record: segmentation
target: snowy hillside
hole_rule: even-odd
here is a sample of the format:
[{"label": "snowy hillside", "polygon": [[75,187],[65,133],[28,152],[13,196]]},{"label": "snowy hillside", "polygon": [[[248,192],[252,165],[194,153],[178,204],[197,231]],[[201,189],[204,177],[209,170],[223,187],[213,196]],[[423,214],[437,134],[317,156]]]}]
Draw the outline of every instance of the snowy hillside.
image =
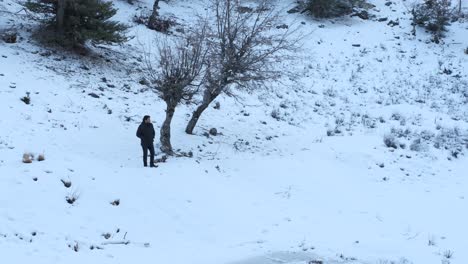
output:
[{"label": "snowy hillside", "polygon": [[[315,20],[305,14],[285,12],[294,6],[295,0],[279,1],[286,26],[296,24],[304,35],[301,50],[292,61],[277,62],[297,73],[297,78],[284,78],[280,84],[250,94],[239,92],[240,100],[224,96],[217,99],[220,109],[208,108],[192,136],[183,131],[195,105],[184,105],[177,109],[172,126],[172,143],[175,149],[194,153],[192,158],[170,158],[153,169],[142,167],[140,142],[134,134],[144,115],[151,114],[155,128],[159,128],[165,116],[165,103],[139,82],[143,76],[143,54],[161,34],[134,23],[132,18],[151,8],[153,1],[113,1],[119,12],[115,18],[130,25],[129,34],[134,38],[120,46],[96,46],[86,57],[39,46],[31,38],[31,29],[37,24],[19,11],[22,7],[12,0],[0,0],[0,29],[18,28],[20,37],[16,44],[0,43],[0,263],[74,264],[91,263],[248,264],[374,263],[468,264],[468,54],[468,22],[461,20],[451,24],[444,44],[431,43],[429,34],[420,29],[411,36],[410,1],[369,1],[376,6],[368,11],[373,16],[368,20],[352,17],[328,20]],[[192,25],[196,13],[204,13],[208,1],[177,0],[161,3],[161,15],[175,19],[180,27]],[[23,153],[44,154],[45,161],[22,162]],[[216,136],[206,133],[214,127],[220,133]],[[29,94],[29,105],[20,99]]]}]

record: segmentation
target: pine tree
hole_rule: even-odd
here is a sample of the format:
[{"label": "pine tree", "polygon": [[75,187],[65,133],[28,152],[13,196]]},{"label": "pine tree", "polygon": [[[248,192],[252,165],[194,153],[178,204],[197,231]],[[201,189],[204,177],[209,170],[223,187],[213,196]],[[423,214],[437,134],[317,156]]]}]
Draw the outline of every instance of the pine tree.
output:
[{"label": "pine tree", "polygon": [[53,32],[52,39],[63,46],[82,46],[88,40],[94,43],[103,43],[110,44],[123,42],[127,40],[125,33],[127,26],[115,21],[108,20],[115,15],[117,11],[113,6],[111,2],[106,2],[99,0],[30,0],[24,5],[30,10],[44,15],[44,25],[49,31]]},{"label": "pine tree", "polygon": [[421,26],[425,28],[432,33],[433,37],[433,41],[436,43],[440,43],[440,40],[445,36],[444,32],[447,31],[447,26],[449,26],[453,17],[451,5],[451,0],[425,0],[424,2],[419,4],[415,5],[412,12],[413,18],[413,24]]},{"label": "pine tree", "polygon": [[310,13],[316,17],[321,18],[326,18],[337,17],[349,14],[352,12],[355,0],[307,0],[306,5],[306,10]]}]

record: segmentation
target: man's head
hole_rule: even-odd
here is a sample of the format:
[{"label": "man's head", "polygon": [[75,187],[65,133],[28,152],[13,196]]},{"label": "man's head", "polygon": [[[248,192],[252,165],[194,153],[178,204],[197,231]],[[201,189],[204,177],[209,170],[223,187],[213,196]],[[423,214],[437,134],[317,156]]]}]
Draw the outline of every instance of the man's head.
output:
[{"label": "man's head", "polygon": [[151,117],[149,115],[145,115],[143,119],[143,122],[146,123],[151,123]]}]

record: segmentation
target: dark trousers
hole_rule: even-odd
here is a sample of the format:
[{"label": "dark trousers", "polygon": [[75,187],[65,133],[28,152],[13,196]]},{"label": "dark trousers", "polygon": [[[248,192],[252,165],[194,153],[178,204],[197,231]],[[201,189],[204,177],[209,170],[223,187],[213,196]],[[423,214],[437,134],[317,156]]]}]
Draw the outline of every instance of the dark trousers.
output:
[{"label": "dark trousers", "polygon": [[150,152],[150,166],[154,166],[154,162],[155,154],[154,145],[152,144],[148,145],[142,145],[143,153],[143,161],[145,168],[147,165],[147,155],[148,149]]}]

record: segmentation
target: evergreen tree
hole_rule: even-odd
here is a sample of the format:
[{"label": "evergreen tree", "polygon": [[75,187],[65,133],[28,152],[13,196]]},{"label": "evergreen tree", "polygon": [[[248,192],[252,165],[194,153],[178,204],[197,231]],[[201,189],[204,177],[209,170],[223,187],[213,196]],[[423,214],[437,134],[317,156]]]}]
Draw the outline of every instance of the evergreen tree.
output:
[{"label": "evergreen tree", "polygon": [[353,8],[357,7],[364,6],[366,2],[365,0],[307,0],[305,4],[305,10],[314,16],[318,18],[329,18],[338,17],[342,16],[347,15],[353,12]]},{"label": "evergreen tree", "polygon": [[80,46],[85,44],[88,40],[94,43],[103,43],[110,44],[123,42],[127,40],[125,33],[127,26],[115,21],[109,19],[115,15],[117,11],[113,6],[111,2],[106,2],[99,0],[30,0],[24,5],[30,10],[44,15],[44,23],[47,29],[54,33],[52,39],[58,43],[65,46]]},{"label": "evergreen tree", "polygon": [[412,11],[413,19],[413,25],[417,25],[421,26],[425,28],[432,33],[434,42],[439,43],[441,39],[445,36],[444,33],[447,29],[451,22],[452,17],[453,17],[451,5],[451,0],[425,0],[424,2],[419,4],[415,5]]}]

